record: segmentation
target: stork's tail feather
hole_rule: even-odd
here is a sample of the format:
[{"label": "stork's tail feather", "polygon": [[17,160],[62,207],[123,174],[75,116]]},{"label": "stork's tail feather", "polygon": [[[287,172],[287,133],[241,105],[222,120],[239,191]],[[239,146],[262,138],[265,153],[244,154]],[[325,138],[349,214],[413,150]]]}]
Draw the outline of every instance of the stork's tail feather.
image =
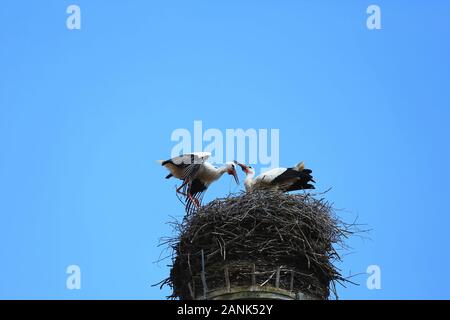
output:
[{"label": "stork's tail feather", "polygon": [[157,160],[157,163],[163,166],[167,163],[168,160]]},{"label": "stork's tail feather", "polygon": [[308,169],[304,169],[300,172],[299,179],[300,177],[300,182],[302,186],[303,189],[315,189],[314,185],[310,184],[313,183],[315,183],[315,181],[312,176],[312,170]]},{"label": "stork's tail feather", "polygon": [[304,170],[305,169],[305,165],[303,160],[302,162],[298,163],[294,168],[295,170],[300,172]]},{"label": "stork's tail feather", "polygon": [[170,159],[168,160],[157,160],[157,162],[163,166],[164,166],[169,163],[172,163],[172,160]]}]

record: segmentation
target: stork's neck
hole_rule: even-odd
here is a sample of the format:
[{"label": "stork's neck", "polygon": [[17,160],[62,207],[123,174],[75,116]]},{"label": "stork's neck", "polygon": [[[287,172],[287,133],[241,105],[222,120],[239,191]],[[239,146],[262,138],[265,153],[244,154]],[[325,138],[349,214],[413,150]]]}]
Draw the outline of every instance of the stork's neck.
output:
[{"label": "stork's neck", "polygon": [[224,165],[220,167],[215,170],[216,172],[217,178],[220,178],[225,172],[226,174],[228,170],[228,166],[226,165]]},{"label": "stork's neck", "polygon": [[204,163],[205,172],[204,177],[203,177],[205,181],[206,182],[210,183],[220,178],[223,174],[227,172],[227,168],[228,169],[226,165],[217,168],[207,162]]},{"label": "stork's neck", "polygon": [[244,181],[244,185],[246,189],[246,191],[250,191],[253,186],[254,182],[253,177],[254,179],[255,173],[256,172],[248,172],[250,173],[246,173],[246,177]]}]

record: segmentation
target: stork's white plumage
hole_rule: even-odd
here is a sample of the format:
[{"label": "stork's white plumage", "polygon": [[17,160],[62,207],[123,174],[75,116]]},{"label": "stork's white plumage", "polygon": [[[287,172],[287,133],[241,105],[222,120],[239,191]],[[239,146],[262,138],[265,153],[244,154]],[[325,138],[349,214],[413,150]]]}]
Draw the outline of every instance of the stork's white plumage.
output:
[{"label": "stork's white plumage", "polygon": [[159,160],[159,163],[170,171],[170,174],[166,178],[174,177],[183,180],[187,178],[195,172],[199,168],[198,164],[199,165],[203,164],[212,154],[208,152],[195,152],[193,153],[185,154],[166,160]]},{"label": "stork's white plumage", "polygon": [[237,184],[239,184],[239,181],[237,173],[235,164],[232,162],[228,162],[224,165],[220,167],[216,167],[208,162],[204,162],[198,171],[195,178],[188,185],[187,192],[187,197],[188,199],[186,207],[188,212],[191,211],[192,203],[197,207],[199,207],[204,193],[211,184],[216,181],[225,173],[233,176]]},{"label": "stork's white plumage", "polygon": [[252,167],[239,163],[238,164],[246,174],[246,177],[244,181],[244,185],[247,192],[257,189],[276,189],[284,192],[305,189],[314,189],[314,186],[309,182],[315,182],[311,176],[312,171],[304,168],[304,163],[302,162],[291,168],[275,168],[263,173],[255,178],[255,172]]},{"label": "stork's white plumage", "polygon": [[164,161],[160,161],[161,165],[167,168],[171,173],[165,177],[168,178],[174,177],[183,180],[183,182],[175,191],[186,197],[186,207],[187,211],[190,211],[193,203],[197,208],[200,204],[203,194],[209,186],[209,185],[217,180],[225,173],[233,175],[237,183],[239,183],[235,164],[232,162],[228,162],[223,166],[218,168],[206,161],[211,155],[209,152],[195,152],[197,153],[186,154]]}]

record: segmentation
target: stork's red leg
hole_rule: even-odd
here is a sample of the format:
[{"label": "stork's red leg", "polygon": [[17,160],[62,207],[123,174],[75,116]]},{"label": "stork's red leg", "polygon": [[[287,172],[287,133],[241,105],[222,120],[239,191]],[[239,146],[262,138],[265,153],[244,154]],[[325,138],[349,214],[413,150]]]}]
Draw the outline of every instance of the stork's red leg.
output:
[{"label": "stork's red leg", "polygon": [[200,203],[199,203],[198,199],[194,198],[191,194],[188,194],[188,198],[193,202],[197,209],[200,207]]},{"label": "stork's red leg", "polygon": [[184,196],[187,196],[186,193],[182,192],[181,189],[190,181],[187,179],[185,180],[184,180],[182,184],[176,189],[176,192]]}]

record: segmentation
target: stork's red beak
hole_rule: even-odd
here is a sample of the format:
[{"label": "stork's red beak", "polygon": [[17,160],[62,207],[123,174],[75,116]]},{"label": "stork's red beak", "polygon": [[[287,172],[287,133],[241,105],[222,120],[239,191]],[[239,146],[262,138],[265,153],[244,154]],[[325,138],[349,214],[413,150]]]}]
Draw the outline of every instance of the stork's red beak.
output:
[{"label": "stork's red beak", "polygon": [[[228,170],[228,174],[232,175],[234,177],[236,184],[239,184],[239,179],[234,165],[233,167]],[[233,163],[238,164],[236,160],[233,161],[235,162]]]},{"label": "stork's red beak", "polygon": [[240,183],[239,180],[237,173],[235,169],[234,168],[231,174],[233,175],[233,176],[237,185],[238,184]]},{"label": "stork's red beak", "polygon": [[248,169],[248,167],[244,164],[240,163],[236,161],[234,161],[235,163],[236,164],[240,166],[242,170],[246,173]]}]

